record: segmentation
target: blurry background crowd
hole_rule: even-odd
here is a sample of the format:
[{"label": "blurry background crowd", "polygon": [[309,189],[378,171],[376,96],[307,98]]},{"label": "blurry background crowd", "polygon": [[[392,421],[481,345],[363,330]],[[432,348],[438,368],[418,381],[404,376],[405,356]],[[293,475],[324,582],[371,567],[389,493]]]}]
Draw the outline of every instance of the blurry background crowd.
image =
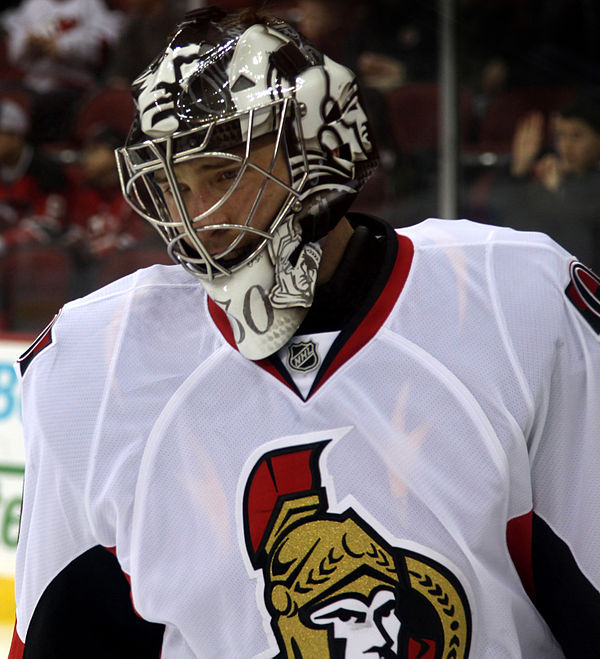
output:
[{"label": "blurry background crowd", "polygon": [[[39,331],[63,303],[146,264],[169,261],[155,232],[134,214],[121,197],[112,149],[124,142],[133,111],[128,85],[162,48],[167,34],[185,11],[203,6],[203,0],[25,0],[4,3],[0,24],[0,330],[27,333]],[[483,222],[546,231],[600,273],[600,4],[595,0],[456,0],[455,22],[459,85],[459,215]],[[211,2],[226,9],[252,5],[292,21],[321,50],[358,72],[380,150],[381,167],[361,194],[356,208],[383,216],[398,228],[437,214],[438,201],[440,87],[438,83],[439,13],[437,0],[272,0],[268,2],[217,0]]]}]

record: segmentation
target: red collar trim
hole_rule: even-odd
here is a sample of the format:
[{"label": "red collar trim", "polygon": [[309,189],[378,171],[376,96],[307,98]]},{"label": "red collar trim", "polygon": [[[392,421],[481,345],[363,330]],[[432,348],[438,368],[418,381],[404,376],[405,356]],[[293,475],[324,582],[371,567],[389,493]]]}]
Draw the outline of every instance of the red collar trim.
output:
[{"label": "red collar trim", "polygon": [[311,393],[311,395],[327,381],[331,375],[360,350],[379,330],[393,309],[403,289],[411,267],[414,254],[414,246],[411,240],[405,236],[397,234],[398,242],[398,251],[393,269],[381,294],[376,302],[337,354]]},{"label": "red collar trim", "polygon": [[[208,300],[208,309],[213,321],[225,339],[234,349],[239,351],[236,343],[231,325],[224,310],[220,307],[209,297]],[[282,376],[267,358],[253,362],[268,372],[285,385],[289,386]]]},{"label": "red collar trim", "polygon": [[215,303],[212,298],[208,297],[208,309],[213,321],[225,339],[234,349],[238,350],[237,345],[234,339],[233,330],[226,314],[224,310]]}]

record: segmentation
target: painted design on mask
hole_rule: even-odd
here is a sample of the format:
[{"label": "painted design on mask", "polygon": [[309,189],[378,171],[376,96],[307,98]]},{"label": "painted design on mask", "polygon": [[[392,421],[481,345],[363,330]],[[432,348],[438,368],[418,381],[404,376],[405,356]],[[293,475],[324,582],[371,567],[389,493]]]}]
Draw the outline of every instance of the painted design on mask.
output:
[{"label": "painted design on mask", "polygon": [[190,80],[197,75],[202,56],[210,49],[206,45],[191,44],[184,46],[168,47],[155,69],[150,68],[134,82],[134,89],[137,93],[137,102],[139,110],[141,131],[150,137],[159,137],[171,134],[180,129],[180,119],[177,112],[177,99],[183,90],[189,88]]},{"label": "painted design on mask", "polygon": [[275,265],[275,284],[269,296],[274,306],[280,308],[294,306],[307,307],[311,305],[322,251],[317,243],[307,244],[301,247],[301,234],[293,218],[289,218],[286,223],[282,224],[275,233],[272,240],[269,244],[269,253],[271,260]]},{"label": "painted design on mask", "polygon": [[321,247],[315,242],[300,248],[296,263],[292,265],[290,259],[300,247],[300,234],[291,219],[275,231],[273,241],[277,250],[271,255],[271,248],[264,250],[244,268],[227,277],[204,281],[203,285],[214,302],[226,311],[234,333],[234,338],[240,352],[249,359],[261,359],[276,352],[289,341],[300,325],[312,303],[316,278],[321,255]]}]

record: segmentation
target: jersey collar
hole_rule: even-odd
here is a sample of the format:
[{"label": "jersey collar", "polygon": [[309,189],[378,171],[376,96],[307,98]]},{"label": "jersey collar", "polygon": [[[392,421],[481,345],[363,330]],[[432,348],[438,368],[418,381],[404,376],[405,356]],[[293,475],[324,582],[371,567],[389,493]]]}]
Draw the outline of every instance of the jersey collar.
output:
[{"label": "jersey collar", "polygon": [[[414,253],[413,243],[405,236],[396,233],[389,224],[371,217],[355,214],[349,214],[350,223],[365,225],[372,231],[376,231],[382,235],[385,242],[385,247],[382,262],[360,302],[348,316],[347,321],[338,329],[338,333],[315,373],[310,387],[303,387],[304,391],[300,392],[289,372],[279,356],[275,355],[254,362],[267,371],[306,400],[312,395],[345,363],[361,350],[380,329],[395,305],[402,291],[410,270]],[[230,324],[224,311],[209,298],[208,303],[209,312],[218,329],[229,344],[237,350]],[[300,339],[306,342],[306,333]],[[295,341],[292,337],[290,344]]]}]

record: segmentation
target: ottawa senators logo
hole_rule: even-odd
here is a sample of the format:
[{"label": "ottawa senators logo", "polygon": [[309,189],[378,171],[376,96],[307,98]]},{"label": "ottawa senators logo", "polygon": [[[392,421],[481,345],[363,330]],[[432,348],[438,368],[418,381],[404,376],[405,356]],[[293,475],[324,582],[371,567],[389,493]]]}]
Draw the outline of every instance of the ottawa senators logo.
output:
[{"label": "ottawa senators logo", "polygon": [[600,336],[600,279],[596,274],[579,262],[573,261],[570,266],[570,282],[565,291],[566,296],[596,333]]},{"label": "ottawa senators logo", "polygon": [[263,597],[270,624],[279,649],[276,659],[309,659],[370,657],[416,659],[462,659],[468,657],[471,635],[471,615],[466,595],[458,580],[446,567],[426,556],[391,545],[350,507],[340,514],[328,510],[327,490],[322,484],[319,461],[327,440],[268,452],[255,465],[246,483],[244,494],[244,538],[251,565],[264,583]]}]

